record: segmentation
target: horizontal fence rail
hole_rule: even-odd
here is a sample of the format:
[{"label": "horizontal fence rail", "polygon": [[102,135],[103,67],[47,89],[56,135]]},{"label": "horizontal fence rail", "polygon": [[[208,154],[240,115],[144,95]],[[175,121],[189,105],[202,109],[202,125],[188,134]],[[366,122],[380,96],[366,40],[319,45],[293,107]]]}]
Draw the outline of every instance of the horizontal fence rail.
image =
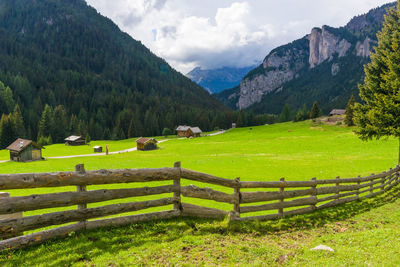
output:
[{"label": "horizontal fence rail", "polygon": [[[287,181],[283,178],[279,181],[267,182],[231,180],[182,168],[180,162],[176,162],[173,168],[139,169],[85,171],[83,164],[77,165],[74,172],[41,173],[29,174],[0,174],[0,190],[76,186],[76,192],[40,194],[16,197],[9,197],[9,193],[0,193],[0,238],[0,249],[13,249],[39,243],[57,237],[67,236],[70,232],[107,226],[117,226],[153,220],[190,216],[202,218],[224,218],[228,216],[231,221],[264,220],[278,219],[287,216],[306,214],[316,210],[331,207],[361,199],[375,196],[388,190],[399,183],[400,167],[398,166],[388,171],[363,177],[320,180],[313,178],[308,181]],[[118,189],[87,190],[87,186],[94,185],[146,183],[171,181],[171,185],[138,187]],[[182,203],[181,197],[209,200],[232,205],[232,210],[228,211],[185,203]],[[164,194],[160,199],[112,204],[89,208],[87,204],[135,197],[139,197]],[[164,206],[172,206],[172,210],[102,219],[98,218]],[[31,216],[22,216],[22,212],[44,209],[75,206],[76,209],[52,212]],[[181,179],[225,187],[229,193],[223,192],[207,187],[200,187],[193,185],[181,186]],[[67,224],[72,224],[24,235],[24,231],[30,231],[51,226]]]}]

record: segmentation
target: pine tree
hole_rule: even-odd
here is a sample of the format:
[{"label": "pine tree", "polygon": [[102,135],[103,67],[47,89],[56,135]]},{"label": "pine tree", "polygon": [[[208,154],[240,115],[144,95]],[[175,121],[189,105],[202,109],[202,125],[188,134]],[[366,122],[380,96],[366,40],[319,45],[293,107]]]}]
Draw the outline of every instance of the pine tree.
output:
[{"label": "pine tree", "polygon": [[[400,0],[397,3],[397,9],[389,9],[383,24],[383,28],[377,35],[379,45],[375,48],[375,52],[371,54],[371,62],[364,68],[365,74],[364,82],[359,85],[360,96],[364,103],[355,105],[355,123],[358,127],[356,132],[362,140],[378,139],[385,136],[392,136],[400,139],[400,58],[399,54],[400,42]],[[399,151],[399,164],[400,162],[400,149]]]},{"label": "pine tree", "polygon": [[279,117],[279,122],[285,122],[290,121],[291,113],[291,111],[289,105],[286,103],[283,108],[281,113]]},{"label": "pine tree", "polygon": [[133,138],[135,135],[135,131],[133,119],[131,119],[130,122],[127,135],[128,138]]},{"label": "pine tree", "polygon": [[298,111],[294,119],[295,122],[302,121],[306,120],[310,118],[310,114],[308,110],[307,109],[306,105],[304,104],[302,108],[299,110]]},{"label": "pine tree", "polygon": [[310,118],[312,119],[317,118],[321,115],[321,111],[318,105],[317,101],[316,100],[313,104],[313,105],[310,112]]},{"label": "pine tree", "polygon": [[88,144],[90,143],[91,139],[89,134],[87,133],[85,137],[85,143]]},{"label": "pine tree", "polygon": [[12,115],[14,130],[17,137],[22,138],[26,138],[26,132],[24,124],[23,115],[22,117],[21,111],[18,104],[16,105],[15,105],[13,114]]},{"label": "pine tree", "polygon": [[63,106],[59,104],[54,110],[54,125],[53,138],[56,143],[62,142],[66,136],[68,122],[67,121],[67,114]]},{"label": "pine tree", "polygon": [[79,134],[79,122],[76,116],[76,115],[73,114],[70,119],[69,130],[69,134]]},{"label": "pine tree", "polygon": [[354,124],[354,111],[355,99],[353,95],[352,95],[349,100],[346,106],[346,110],[345,121],[346,125],[351,126],[355,125]]},{"label": "pine tree", "polygon": [[44,137],[50,137],[53,131],[53,113],[52,108],[48,105],[46,104],[44,109],[42,113],[41,120],[40,118],[38,129],[38,139],[43,136]]},{"label": "pine tree", "polygon": [[13,121],[12,120],[12,116],[3,114],[0,121],[0,149],[4,149],[5,148],[13,142],[14,142],[17,137],[14,131]]}]

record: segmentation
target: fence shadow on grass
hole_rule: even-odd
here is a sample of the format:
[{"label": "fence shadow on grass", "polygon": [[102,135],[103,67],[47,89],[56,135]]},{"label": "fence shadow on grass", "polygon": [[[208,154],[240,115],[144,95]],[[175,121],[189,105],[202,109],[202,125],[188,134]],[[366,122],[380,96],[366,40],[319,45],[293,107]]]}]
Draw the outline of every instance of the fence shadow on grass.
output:
[{"label": "fence shadow on grass", "polygon": [[202,236],[212,234],[218,234],[223,235],[235,233],[257,233],[263,235],[292,231],[304,230],[323,226],[327,224],[350,219],[354,216],[396,201],[400,195],[400,186],[396,186],[391,190],[373,198],[356,201],[326,209],[318,210],[308,214],[267,221],[254,221],[240,222],[236,221],[192,218],[190,217],[170,219],[133,224],[121,227],[107,227],[76,233],[71,233],[68,238],[58,239],[20,250],[10,251],[4,251],[0,253],[0,262],[6,262],[11,265],[22,265],[27,261],[32,265],[39,265],[45,262],[51,265],[68,265],[74,262],[85,262],[105,254],[118,255],[120,251],[125,251],[132,247],[148,249],[149,245],[164,242],[171,242],[181,239],[184,235]]}]

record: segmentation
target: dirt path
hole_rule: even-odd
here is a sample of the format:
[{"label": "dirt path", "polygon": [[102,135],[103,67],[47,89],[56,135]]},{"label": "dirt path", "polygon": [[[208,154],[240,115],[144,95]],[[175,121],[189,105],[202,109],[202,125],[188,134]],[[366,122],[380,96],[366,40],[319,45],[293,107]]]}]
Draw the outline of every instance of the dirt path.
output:
[{"label": "dirt path", "polygon": [[[106,154],[106,153],[95,153],[91,154],[73,155],[66,156],[48,157],[45,158],[52,159],[63,159],[67,158],[84,157],[101,156],[107,155]],[[107,153],[109,154],[109,155],[114,154],[118,154],[130,152],[135,151],[138,149],[135,147],[133,148],[117,151]],[[157,142],[160,143],[164,142],[169,140],[161,140]]]},{"label": "dirt path", "polygon": [[[105,153],[94,153],[92,154],[73,155],[65,156],[47,157],[45,158],[52,159],[64,159],[68,158],[85,157],[101,156],[105,156],[107,154]],[[135,147],[133,148],[131,148],[123,150],[111,152],[108,153],[109,155],[114,154],[118,154],[130,152],[135,151],[138,149]],[[226,132],[225,130],[223,131],[221,131],[214,133],[206,135],[204,136],[213,136],[221,134]],[[158,141],[158,143],[162,143],[167,141],[170,139],[168,139],[164,140]],[[10,160],[2,160],[4,161],[0,161],[0,163],[8,162]],[[185,137],[183,138],[178,138],[181,139],[186,139]],[[176,139],[172,139],[170,140],[174,140]]]}]

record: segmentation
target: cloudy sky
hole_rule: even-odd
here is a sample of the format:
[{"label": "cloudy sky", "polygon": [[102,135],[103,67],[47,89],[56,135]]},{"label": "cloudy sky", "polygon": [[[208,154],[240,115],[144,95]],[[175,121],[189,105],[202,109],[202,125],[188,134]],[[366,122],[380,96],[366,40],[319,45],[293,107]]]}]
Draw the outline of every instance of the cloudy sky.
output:
[{"label": "cloudy sky", "polygon": [[156,54],[163,58],[179,71],[186,73],[198,66],[204,69],[226,66],[233,67],[240,67],[249,66],[261,61],[271,49],[302,37],[310,32],[313,27],[320,27],[324,24],[337,27],[345,25],[353,16],[365,13],[371,9],[393,1],[383,0],[236,0],[232,1],[224,0],[87,0],[88,4],[97,9],[101,14],[110,18],[124,31],[139,40]]}]

